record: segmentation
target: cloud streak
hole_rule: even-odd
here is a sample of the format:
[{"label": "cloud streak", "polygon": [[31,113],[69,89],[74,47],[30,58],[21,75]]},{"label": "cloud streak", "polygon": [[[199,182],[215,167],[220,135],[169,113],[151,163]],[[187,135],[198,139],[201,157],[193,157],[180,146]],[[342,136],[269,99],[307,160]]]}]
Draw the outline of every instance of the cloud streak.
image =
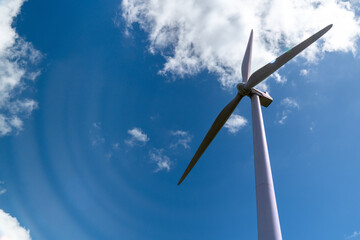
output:
[{"label": "cloud streak", "polygon": [[[334,27],[319,41],[314,44],[301,55],[306,61],[315,62],[322,58],[325,52],[348,52],[357,53],[356,41],[360,38],[360,24],[359,17],[355,15],[356,2],[352,1],[324,0],[296,0],[292,1],[284,0],[245,0],[241,1],[233,0],[199,0],[184,0],[180,2],[169,0],[123,0],[121,6],[121,13],[127,24],[127,32],[136,22],[148,35],[150,53],[160,53],[167,60],[159,73],[168,74],[174,74],[178,76],[193,75],[205,70],[218,75],[220,81],[223,86],[228,87],[238,83],[241,78],[240,67],[250,31],[254,29],[253,70],[272,60],[281,53],[300,42],[322,28],[332,23]],[[286,80],[278,76],[273,76],[278,82],[282,83]]]},{"label": "cloud streak", "polygon": [[32,68],[39,62],[42,57],[41,53],[35,49],[31,43],[27,42],[17,34],[15,27],[13,25],[14,20],[19,13],[24,0],[4,0],[0,2],[0,113],[0,136],[8,135],[14,132],[17,132],[23,129],[23,119],[29,117],[33,110],[37,108],[37,104],[34,100],[28,99],[20,99],[21,92],[26,89],[28,80],[34,81],[41,72]]}]

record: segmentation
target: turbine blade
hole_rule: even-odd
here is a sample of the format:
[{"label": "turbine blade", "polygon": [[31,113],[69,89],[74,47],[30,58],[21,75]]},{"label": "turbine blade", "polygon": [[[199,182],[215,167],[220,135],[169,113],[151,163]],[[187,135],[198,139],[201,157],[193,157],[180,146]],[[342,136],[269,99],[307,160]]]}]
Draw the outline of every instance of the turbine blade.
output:
[{"label": "turbine blade", "polygon": [[204,152],[212,141],[219,131],[223,126],[231,115],[234,110],[239,103],[243,96],[238,93],[235,97],[220,113],[214,122],[197,150],[191,161],[183,174],[177,185],[180,185],[181,183],[185,178],[194,166]]},{"label": "turbine blade", "polygon": [[328,31],[329,31],[332,26],[332,24],[331,24],[316,33],[293,48],[289,50],[283,54],[273,61],[264,66],[252,74],[248,80],[246,84],[245,89],[249,90],[258,84],[269,76],[290,60],[301,52],[317,40],[322,36]]},{"label": "turbine blade", "polygon": [[245,54],[243,59],[241,71],[242,71],[242,79],[244,83],[248,81],[249,76],[251,69],[252,48],[253,42],[253,30],[251,30],[250,36],[248,42],[248,43]]}]

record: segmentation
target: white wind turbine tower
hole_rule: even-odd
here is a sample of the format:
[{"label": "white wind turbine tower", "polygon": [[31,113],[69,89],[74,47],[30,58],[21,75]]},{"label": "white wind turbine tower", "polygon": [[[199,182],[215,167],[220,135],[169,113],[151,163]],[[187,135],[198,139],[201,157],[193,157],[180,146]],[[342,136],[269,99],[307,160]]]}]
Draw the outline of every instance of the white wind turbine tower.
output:
[{"label": "white wind turbine tower", "polygon": [[258,84],[264,80],[286,63],[326,33],[333,26],[331,24],[316,33],[293,48],[284,53],[275,60],[260,68],[249,77],[251,68],[252,45],[253,39],[253,30],[251,33],[243,61],[242,66],[242,74],[243,82],[237,85],[238,92],[234,99],[222,110],[206,135],[195,154],[178,183],[179,186],[199,159],[211,142],[228,119],[240,101],[245,96],[251,97],[252,117],[253,135],[255,174],[257,210],[258,240],[281,240],[282,238],[280,225],[273,183],[267,144],[264,127],[262,113],[260,105],[267,107],[271,104],[272,100],[268,93],[260,91],[254,88]]}]

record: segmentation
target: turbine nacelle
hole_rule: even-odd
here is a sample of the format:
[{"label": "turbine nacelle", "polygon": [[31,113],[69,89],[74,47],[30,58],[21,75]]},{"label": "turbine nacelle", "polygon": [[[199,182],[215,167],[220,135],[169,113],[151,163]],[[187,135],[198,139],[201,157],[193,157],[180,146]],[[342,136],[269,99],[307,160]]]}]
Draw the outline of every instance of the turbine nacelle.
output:
[{"label": "turbine nacelle", "polygon": [[242,96],[247,96],[251,97],[254,94],[258,95],[260,99],[260,104],[265,107],[267,107],[272,103],[273,99],[269,94],[268,92],[263,92],[255,88],[253,88],[249,90],[246,89],[246,83],[239,83],[238,85],[237,83],[238,94]]},{"label": "turbine nacelle", "polygon": [[268,92],[263,92],[257,89],[253,88],[252,88],[249,95],[248,96],[250,97],[254,94],[258,95],[260,100],[260,104],[265,107],[267,107],[272,103],[273,99],[269,94]]}]

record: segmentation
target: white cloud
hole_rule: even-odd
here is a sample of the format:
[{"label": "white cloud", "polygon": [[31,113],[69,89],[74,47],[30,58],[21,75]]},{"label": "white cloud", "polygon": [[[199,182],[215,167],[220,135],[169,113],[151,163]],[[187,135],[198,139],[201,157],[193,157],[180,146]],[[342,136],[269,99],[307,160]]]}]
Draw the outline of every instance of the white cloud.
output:
[{"label": "white cloud", "polygon": [[17,219],[4,212],[4,211],[0,209],[0,240],[31,240],[30,234],[29,230],[27,230],[21,226],[20,225]]},{"label": "white cloud", "polygon": [[308,61],[315,62],[323,57],[325,52],[358,52],[356,43],[360,35],[360,23],[359,18],[355,13],[355,1],[323,0],[241,0],[184,0],[180,1],[166,0],[123,0],[121,5],[122,15],[130,29],[132,24],[138,23],[140,27],[148,33],[149,45],[150,52],[162,54],[166,60],[161,72],[179,75],[196,74],[203,70],[207,70],[218,75],[222,86],[232,86],[241,80],[240,67],[250,31],[254,28],[253,71],[269,62],[289,47],[296,45],[306,38],[329,24],[334,24],[333,28],[319,41],[304,52],[301,56]]},{"label": "white cloud", "polygon": [[144,144],[149,141],[149,139],[147,135],[139,128],[136,128],[136,127],[127,131],[130,136],[130,138],[126,140],[125,139],[125,143],[131,146],[133,146],[137,143]]},{"label": "white cloud", "polygon": [[154,172],[158,172],[162,170],[166,170],[168,172],[173,164],[168,156],[164,155],[164,149],[155,149],[155,148],[149,151],[149,155],[151,160],[156,163],[157,167],[154,171]]},{"label": "white cloud", "polygon": [[7,135],[22,130],[23,126],[23,118],[29,117],[32,111],[37,108],[37,104],[34,100],[28,99],[19,99],[19,95],[27,86],[27,80],[35,80],[41,72],[37,70],[29,70],[37,63],[38,63],[42,56],[40,52],[34,49],[31,43],[27,42],[18,35],[14,26],[13,25],[13,21],[20,12],[20,9],[25,0],[4,0],[0,2],[0,112],[0,136]]},{"label": "white cloud", "polygon": [[189,143],[191,142],[192,138],[192,137],[188,132],[180,130],[176,130],[178,131],[170,131],[170,133],[171,135],[176,137],[177,138],[175,143],[170,144],[170,148],[176,148],[180,145],[184,147],[186,149],[190,148]]},{"label": "white cloud", "polygon": [[225,124],[224,127],[227,128],[230,133],[234,134],[238,132],[240,130],[245,126],[246,126],[248,121],[243,117],[239,115],[235,114],[232,114]]},{"label": "white cloud", "polygon": [[13,131],[17,132],[22,130],[23,124],[22,119],[28,117],[33,110],[37,108],[37,104],[34,100],[26,99],[19,99],[20,94],[27,86],[27,80],[35,80],[41,72],[37,70],[31,70],[36,63],[38,63],[42,56],[40,52],[34,49],[31,43],[27,42],[18,35],[14,26],[13,25],[13,21],[20,12],[21,7],[25,0],[2,0],[0,3],[0,110],[3,114],[0,114],[0,136],[11,134]]},{"label": "white cloud", "polygon": [[300,71],[300,75],[303,76],[307,76],[309,72],[309,70],[305,69],[301,69]]},{"label": "white cloud", "polygon": [[300,107],[296,100],[286,97],[288,98],[284,98],[281,102],[280,104],[283,105],[288,108],[294,108],[299,109]]}]

